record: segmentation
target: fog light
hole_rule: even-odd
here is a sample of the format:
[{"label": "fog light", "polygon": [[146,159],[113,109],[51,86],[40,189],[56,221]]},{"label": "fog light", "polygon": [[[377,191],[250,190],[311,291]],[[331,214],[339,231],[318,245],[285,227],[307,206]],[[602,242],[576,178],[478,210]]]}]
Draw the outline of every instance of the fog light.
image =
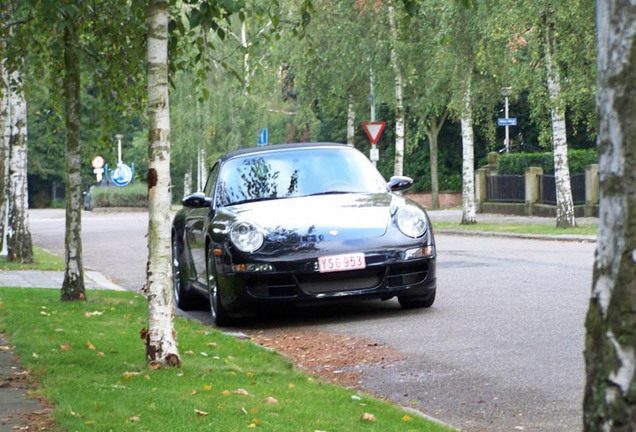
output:
[{"label": "fog light", "polygon": [[247,264],[234,264],[232,267],[235,272],[270,272],[274,270],[273,266],[270,264],[265,264],[249,263]]},{"label": "fog light", "polygon": [[416,258],[429,257],[435,254],[435,250],[434,246],[430,245],[428,246],[410,249],[405,251],[403,258],[405,260],[418,259]]}]

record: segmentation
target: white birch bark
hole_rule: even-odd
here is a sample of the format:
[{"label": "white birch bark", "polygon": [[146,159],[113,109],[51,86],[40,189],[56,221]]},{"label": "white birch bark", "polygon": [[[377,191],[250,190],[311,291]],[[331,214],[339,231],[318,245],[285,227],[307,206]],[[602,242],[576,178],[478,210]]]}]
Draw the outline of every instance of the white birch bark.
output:
[{"label": "white birch bark", "polygon": [[347,145],[354,147],[355,127],[355,106],[353,100],[353,96],[349,94],[349,99],[347,117]]},{"label": "white birch bark", "polygon": [[191,194],[192,192],[192,160],[188,165],[188,169],[184,175],[184,186],[183,195],[186,196]]},{"label": "white birch bark", "polygon": [[0,256],[7,256],[7,248],[6,237],[7,233],[8,211],[9,173],[9,147],[11,131],[10,120],[9,87],[9,82],[7,73],[4,67],[4,61],[0,65]]},{"label": "white birch bark", "polygon": [[403,81],[397,58],[396,45],[398,42],[398,36],[397,25],[395,21],[395,15],[393,6],[389,6],[389,13],[391,32],[393,45],[390,52],[391,62],[395,76],[396,117],[396,135],[395,152],[394,175],[399,176],[403,176],[404,141],[405,139],[405,118],[403,104]]},{"label": "white birch bark", "polygon": [[[250,74],[249,53],[247,37],[247,26],[246,21],[243,21],[241,27],[241,44],[245,50],[243,68],[244,66],[244,95],[247,96],[249,90],[250,82]],[[244,102],[247,103],[247,101]]]},{"label": "white birch bark", "polygon": [[32,242],[29,224],[28,211],[27,166],[27,104],[24,97],[22,80],[19,72],[14,70],[11,74],[10,85],[11,89],[9,101],[10,107],[10,124],[11,129],[10,142],[9,177],[7,249],[9,261],[28,263],[33,262]]},{"label": "white birch bark", "polygon": [[207,157],[205,148],[201,148],[200,151],[200,174],[201,172],[199,191],[203,191],[206,183],[208,172],[207,164],[206,159]]},{"label": "white birch bark", "polygon": [[65,269],[64,278],[61,289],[61,301],[77,301],[86,299],[85,290],[81,230],[81,220],[83,199],[82,192],[81,167],[81,118],[80,109],[81,105],[80,92],[81,82],[80,61],[78,57],[79,45],[79,38],[74,20],[67,20],[64,30],[63,38],[64,46],[64,67],[63,84],[65,108],[65,130],[66,199],[65,254]]},{"label": "white birch bark", "polygon": [[461,118],[462,145],[463,151],[462,178],[462,217],[461,224],[476,224],[476,218],[475,194],[474,173],[474,138],[472,108],[471,94],[472,66],[468,68],[465,85]]},{"label": "white birch bark", "polygon": [[583,409],[585,431],[627,432],[636,430],[636,325],[636,174],[636,119],[633,114],[636,110],[636,89],[633,84],[636,80],[636,7],[635,3],[598,0],[597,5],[598,52],[597,62],[598,72],[597,103],[600,123],[598,140],[600,185],[599,227],[593,275],[592,293],[586,321],[586,382]]},{"label": "white birch bark", "polygon": [[144,291],[148,299],[148,331],[146,337],[146,360],[153,366],[167,365],[176,366],[180,364],[173,321],[172,270],[171,264],[170,183],[170,129],[168,83],[168,1],[150,0],[148,8],[148,41],[147,50],[148,72],[148,106],[149,128],[148,173],[148,190],[149,212],[147,281]]},{"label": "white birch bark", "polygon": [[551,116],[552,124],[554,163],[557,205],[556,210],[556,226],[562,228],[575,226],[574,208],[572,194],[568,161],[565,112],[561,98],[560,74],[557,65],[553,63],[554,45],[550,26],[546,17],[546,37],[545,56],[547,75],[548,92],[551,105]]}]

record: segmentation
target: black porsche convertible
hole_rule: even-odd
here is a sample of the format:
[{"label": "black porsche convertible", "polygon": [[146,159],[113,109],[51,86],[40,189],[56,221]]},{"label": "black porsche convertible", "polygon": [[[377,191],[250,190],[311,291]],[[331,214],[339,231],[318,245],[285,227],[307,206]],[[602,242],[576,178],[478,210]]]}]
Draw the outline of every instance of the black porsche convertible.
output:
[{"label": "black porsche convertible", "polygon": [[315,143],[279,145],[238,150],[221,157],[211,169],[204,190],[184,197],[183,207],[174,218],[172,235],[174,294],[176,305],[184,311],[196,307],[208,297],[213,320],[220,326],[230,325],[233,318],[266,309],[277,303],[310,304],[348,300],[397,298],[403,308],[430,307],[436,298],[436,253],[434,237],[428,216],[419,205],[403,197],[399,192],[409,189],[413,182],[409,177],[392,177],[387,183],[367,158],[354,148],[341,144]]}]

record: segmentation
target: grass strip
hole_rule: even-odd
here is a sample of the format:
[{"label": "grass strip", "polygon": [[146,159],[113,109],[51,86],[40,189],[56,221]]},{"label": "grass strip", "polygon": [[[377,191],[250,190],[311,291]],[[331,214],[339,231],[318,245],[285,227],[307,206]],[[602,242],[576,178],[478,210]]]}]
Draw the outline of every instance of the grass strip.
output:
[{"label": "grass strip", "polygon": [[[38,384],[38,392],[56,406],[52,414],[60,430],[71,431],[242,431],[250,429],[268,431],[441,431],[449,429],[412,414],[408,415],[400,408],[356,391],[335,386],[297,370],[287,359],[248,340],[239,340],[206,326],[176,317],[175,322],[182,361],[180,368],[154,370],[146,366],[144,344],[138,332],[147,325],[147,301],[141,296],[133,292],[91,291],[87,302],[60,303],[58,290],[0,288],[0,329],[14,345],[23,365],[31,370],[31,379]],[[364,413],[372,414],[375,420],[362,420]]]},{"label": "grass strip", "polygon": [[65,263],[64,259],[49,253],[40,248],[34,247],[33,250],[33,258],[34,262],[30,264],[24,264],[16,262],[11,262],[6,259],[6,257],[0,257],[0,270],[36,270],[59,271],[64,271],[65,267]]},{"label": "grass strip", "polygon": [[441,230],[446,229],[472,231],[495,232],[507,233],[528,234],[553,235],[555,236],[564,235],[585,235],[596,236],[598,227],[594,225],[562,229],[551,225],[544,225],[540,224],[532,225],[528,224],[492,223],[480,223],[469,225],[464,225],[454,222],[434,222],[433,226],[435,230]]}]

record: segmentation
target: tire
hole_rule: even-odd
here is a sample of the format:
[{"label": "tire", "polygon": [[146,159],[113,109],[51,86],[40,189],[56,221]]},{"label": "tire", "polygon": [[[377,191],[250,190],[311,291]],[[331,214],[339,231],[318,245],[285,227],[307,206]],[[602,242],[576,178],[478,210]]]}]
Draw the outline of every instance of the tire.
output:
[{"label": "tire", "polygon": [[181,249],[177,236],[173,234],[172,241],[172,263],[173,289],[175,304],[179,309],[186,311],[192,310],[194,306],[192,295],[186,291],[182,280],[180,259]]},{"label": "tire", "polygon": [[402,296],[398,296],[399,305],[404,309],[428,308],[432,306],[435,300],[436,290],[434,290],[427,296],[422,297]]},{"label": "tire", "polygon": [[209,245],[207,251],[207,264],[206,268],[207,276],[207,282],[209,294],[210,311],[212,320],[217,327],[225,327],[231,325],[232,321],[232,318],[223,305],[221,301],[217,283],[214,265],[214,257],[212,249]]}]

